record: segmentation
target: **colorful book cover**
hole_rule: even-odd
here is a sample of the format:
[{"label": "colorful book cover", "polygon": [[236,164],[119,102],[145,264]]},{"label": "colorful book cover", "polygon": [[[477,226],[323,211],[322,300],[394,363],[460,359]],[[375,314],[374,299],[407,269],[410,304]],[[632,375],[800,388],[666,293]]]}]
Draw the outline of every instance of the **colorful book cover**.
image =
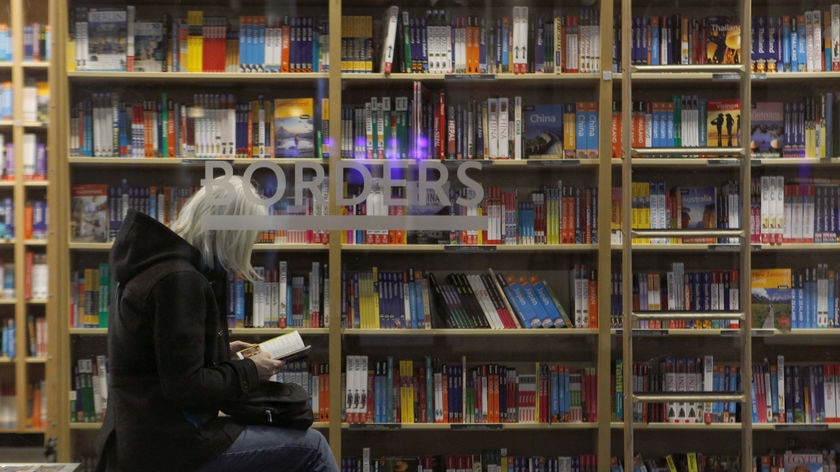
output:
[{"label": "colorful book cover", "polygon": [[93,71],[125,71],[127,64],[127,13],[125,9],[93,8],[88,11],[88,55],[86,65],[86,70]]},{"label": "colorful book cover", "polygon": [[739,146],[738,137],[740,134],[741,123],[740,110],[740,101],[736,98],[731,99],[715,99],[707,101],[707,113],[708,147],[735,147]]},{"label": "colorful book cover", "polygon": [[741,63],[740,51],[741,45],[741,30],[739,22],[736,17],[724,16],[711,16],[705,18],[706,25],[706,62],[710,64],[737,64]]},{"label": "colorful book cover", "polygon": [[109,219],[108,186],[104,184],[80,184],[71,186],[71,239],[75,242],[107,242],[109,231]]},{"label": "colorful book cover", "polygon": [[823,472],[823,454],[820,452],[786,452],[783,457],[784,472]]},{"label": "colorful book cover", "polygon": [[751,117],[750,150],[753,158],[781,157],[784,144],[784,102],[757,102],[752,105]]},{"label": "colorful book cover", "polygon": [[789,330],[791,326],[791,301],[792,297],[791,282],[791,268],[775,268],[765,269],[753,268],[751,272],[751,310],[752,328],[757,329],[772,329]]},{"label": "colorful book cover", "polygon": [[162,72],[166,59],[166,50],[164,40],[163,25],[161,22],[137,21],[134,25],[134,39],[135,45],[134,70],[141,72]]},{"label": "colorful book cover", "polygon": [[275,157],[281,158],[288,157],[314,157],[315,142],[314,105],[314,99],[310,97],[300,98],[275,98],[274,105],[275,151]]},{"label": "colorful book cover", "polygon": [[525,158],[542,157],[563,157],[563,143],[564,129],[563,124],[564,104],[539,104],[525,106],[523,110],[524,118],[524,133],[523,138]]},{"label": "colorful book cover", "polygon": [[[679,228],[684,229],[712,229],[717,228],[716,187],[681,187],[679,190]],[[712,243],[716,241],[716,238],[683,238],[683,242],[690,243]]]}]

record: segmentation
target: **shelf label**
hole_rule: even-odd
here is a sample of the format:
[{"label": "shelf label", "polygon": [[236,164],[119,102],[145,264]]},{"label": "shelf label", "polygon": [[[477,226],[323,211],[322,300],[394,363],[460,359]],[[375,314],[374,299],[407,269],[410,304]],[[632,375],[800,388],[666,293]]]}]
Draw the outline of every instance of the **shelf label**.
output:
[{"label": "shelf label", "polygon": [[735,81],[740,80],[740,74],[736,73],[712,73],[712,80],[721,81]]},{"label": "shelf label", "polygon": [[461,73],[457,74],[447,74],[444,76],[445,80],[494,80],[496,77],[496,75],[487,73],[483,74],[464,74]]},{"label": "shelf label", "polygon": [[633,337],[654,337],[665,336],[669,335],[669,330],[665,329],[647,329],[649,330],[641,329],[633,329]]},{"label": "shelf label", "polygon": [[503,425],[499,423],[494,423],[490,424],[451,424],[451,430],[468,431],[497,431],[503,429]]},{"label": "shelf label", "polygon": [[445,251],[470,252],[489,252],[496,251],[497,247],[494,245],[447,245],[443,247]]},{"label": "shelf label", "polygon": [[740,250],[740,244],[711,244],[707,247],[710,251],[723,252],[736,252]]},{"label": "shelf label", "polygon": [[784,424],[778,424],[774,425],[774,430],[779,431],[793,432],[794,431],[824,431],[828,430],[828,424],[806,424],[786,423]]},{"label": "shelf label", "polygon": [[738,166],[740,161],[734,158],[730,158],[728,159],[708,159],[706,163],[710,166]]},{"label": "shelf label", "polygon": [[402,429],[402,425],[398,423],[384,423],[362,424],[353,423],[348,426],[352,430],[377,431],[393,431]]},{"label": "shelf label", "polygon": [[576,159],[543,159],[537,158],[535,159],[529,159],[526,161],[528,166],[576,166],[580,165],[580,160]]},{"label": "shelf label", "polygon": [[766,80],[767,78],[767,74],[765,73],[751,73],[750,78],[751,76],[751,80]]}]

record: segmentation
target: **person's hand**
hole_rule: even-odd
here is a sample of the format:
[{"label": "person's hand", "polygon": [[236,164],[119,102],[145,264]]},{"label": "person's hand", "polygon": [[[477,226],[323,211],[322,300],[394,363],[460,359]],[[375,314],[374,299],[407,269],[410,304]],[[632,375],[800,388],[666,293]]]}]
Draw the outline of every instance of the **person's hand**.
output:
[{"label": "person's hand", "polygon": [[233,341],[229,343],[229,351],[231,359],[238,359],[237,352],[246,348],[253,346],[254,344],[239,340],[236,340],[238,341]]},{"label": "person's hand", "polygon": [[285,364],[283,360],[272,359],[269,354],[264,352],[262,352],[251,357],[250,358],[255,364],[257,368],[259,379],[262,381],[269,380],[272,375],[278,374]]}]

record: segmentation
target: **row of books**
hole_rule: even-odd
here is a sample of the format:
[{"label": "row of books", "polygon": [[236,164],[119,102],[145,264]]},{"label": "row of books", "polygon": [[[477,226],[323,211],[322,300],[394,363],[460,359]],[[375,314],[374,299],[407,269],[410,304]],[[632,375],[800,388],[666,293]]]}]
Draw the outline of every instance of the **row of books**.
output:
[{"label": "row of books", "polygon": [[[228,315],[230,328],[253,327],[257,328],[270,327],[278,328],[295,327],[315,328],[328,326],[329,318],[328,290],[327,265],[314,260],[310,271],[289,270],[287,261],[280,261],[275,269],[257,264],[254,269],[263,276],[263,280],[256,282],[247,281],[236,275],[230,273],[227,288]],[[103,262],[96,266],[72,271],[70,285],[71,301],[69,309],[69,327],[108,327],[109,295],[113,291],[114,283],[111,278],[108,264]]]},{"label": "row of books", "polygon": [[[132,186],[125,179],[119,185],[97,184],[74,184],[71,189],[71,239],[75,242],[107,242],[116,235],[123,218],[129,207],[133,208],[146,214],[167,225],[176,218],[182,205],[198,188],[192,187],[164,186]],[[258,243],[309,243],[316,244],[329,242],[325,231],[305,230],[266,230],[259,235]],[[321,205],[309,197],[304,197],[301,205],[295,205],[292,198],[283,199],[269,210],[274,214],[316,214]]]},{"label": "row of books", "polygon": [[[796,471],[821,472],[837,472],[837,455],[836,450],[829,447],[814,447],[809,445],[802,447],[794,447],[790,446],[782,453],[772,450],[765,454],[754,455],[752,462],[745,467],[741,467],[741,457],[700,453],[701,452],[672,453],[659,457],[646,457],[640,453],[635,454],[633,470],[640,472],[715,472],[749,470],[755,470],[759,472],[792,472]],[[623,458],[613,457],[610,468],[611,472],[624,472]]]},{"label": "row of books", "polygon": [[295,383],[301,385],[311,396],[311,402],[315,421],[328,422],[330,413],[329,382],[329,363],[315,361],[305,358],[287,362],[281,371],[272,377],[271,381]]},{"label": "row of books", "polygon": [[[74,370],[73,387],[70,394],[70,422],[98,422],[103,419],[107,404],[109,383],[108,374],[108,359],[106,355],[98,355],[91,358],[78,358]],[[276,374],[271,380],[276,381],[297,383],[305,388],[310,394],[316,421],[329,421],[328,364],[321,362],[311,362],[307,359],[288,362],[280,373]]]},{"label": "row of books", "polygon": [[428,455],[412,456],[389,456],[371,457],[370,448],[364,448],[362,457],[343,456],[341,460],[341,472],[384,472],[405,470],[421,472],[468,472],[480,470],[491,472],[594,472],[597,468],[597,456],[593,454],[582,454],[563,456],[529,456],[512,454],[506,448],[498,449],[485,449],[478,453]]},{"label": "row of books", "polygon": [[[49,61],[51,56],[50,49],[51,30],[50,25],[36,22],[23,25],[23,60],[36,62],[41,61]],[[12,61],[14,50],[14,39],[7,23],[0,23],[0,61]]]},{"label": "row of books", "polygon": [[[723,363],[716,363],[712,354],[700,358],[664,357],[645,362],[635,362],[628,367],[621,358],[614,361],[613,414],[616,421],[623,421],[628,413],[623,410],[623,399],[626,394],[622,378],[625,369],[631,369],[633,389],[635,393],[652,392],[738,392],[740,383],[738,365]],[[634,422],[687,424],[696,423],[733,423],[738,421],[739,413],[737,402],[684,402],[642,403],[634,403],[634,411],[630,413]]]},{"label": "row of books", "polygon": [[[37,381],[26,384],[26,402],[25,423],[24,428],[29,429],[38,429],[46,427],[47,421],[47,411],[46,388],[45,381]],[[17,389],[14,383],[0,383],[0,428],[5,429],[13,429],[18,427]]]},{"label": "row of books", "polygon": [[70,291],[71,297],[69,306],[68,321],[69,328],[108,328],[110,297],[115,287],[115,283],[110,276],[110,266],[106,261],[95,266],[71,271],[70,279]]},{"label": "row of books", "polygon": [[406,270],[391,271],[373,267],[366,270],[342,271],[343,324],[349,328],[376,329],[419,329],[442,328],[465,329],[593,328],[597,327],[597,289],[595,275],[583,264],[574,264],[570,285],[573,311],[567,311],[550,286],[537,275],[504,275],[491,269],[477,273],[454,272],[438,277],[433,272],[410,268]]},{"label": "row of books", "polygon": [[496,96],[483,99],[472,99],[455,96],[444,91],[431,92],[416,82],[412,96],[392,96],[372,97],[362,104],[342,106],[342,128],[341,151],[343,157],[358,159],[388,159],[429,158],[456,160],[467,159],[520,159],[542,157],[581,159],[595,159],[598,154],[598,107],[596,102],[586,101],[546,104],[524,104],[520,96]]},{"label": "row of books", "polygon": [[198,157],[245,158],[324,157],[322,139],[329,120],[327,99],[316,101],[310,97],[264,99],[238,101],[233,94],[195,94],[191,104],[177,102],[163,91],[160,100],[124,101],[116,92],[101,92],[76,103],[71,111],[70,126],[71,155],[86,157]]},{"label": "row of books", "polygon": [[[740,227],[740,196],[737,182],[730,180],[716,186],[674,186],[669,189],[665,180],[633,181],[631,189],[631,225],[635,229],[723,229]],[[718,238],[712,237],[698,236],[682,238],[653,238],[635,237],[633,243],[644,244],[707,243],[718,242]],[[611,223],[613,229],[621,229],[622,207],[621,187],[614,187],[612,193],[613,214]],[[721,238],[721,242],[737,242],[732,237]]]},{"label": "row of books", "polygon": [[38,135],[33,133],[23,133],[23,139],[22,146],[16,147],[14,142],[6,142],[6,137],[0,133],[0,179],[9,180],[14,180],[16,177],[16,161],[17,149],[21,149],[22,159],[23,179],[31,181],[36,180],[45,180],[47,172],[47,151],[46,144],[39,141]]},{"label": "row of books", "polygon": [[13,240],[15,237],[15,221],[14,202],[11,197],[0,198],[0,239],[7,240]]},{"label": "row of books", "polygon": [[[840,307],[840,284],[837,280],[839,274],[826,263],[810,267],[796,268],[753,268],[750,275],[751,307],[751,328],[778,330],[834,328],[840,327],[840,317],[836,312]],[[738,270],[718,270],[686,271],[682,262],[675,262],[669,271],[646,271],[633,273],[632,292],[634,311],[739,311],[740,282]],[[740,323],[730,320],[693,321],[689,320],[670,320],[666,323],[656,320],[643,320],[633,329],[736,329]],[[616,271],[611,278],[611,327],[622,328],[622,275]]]},{"label": "row of books", "polygon": [[741,31],[739,18],[729,16],[711,16],[699,17],[677,13],[668,15],[632,16],[632,31],[631,60],[633,64],[653,65],[668,64],[737,64],[741,62],[740,51],[740,39]]},{"label": "row of books", "polygon": [[[592,73],[600,70],[600,36],[599,13],[597,8],[585,7],[552,12],[529,10],[529,6],[513,6],[510,13],[502,12],[483,16],[462,15],[443,9],[419,10],[393,5],[386,10],[382,20],[382,35],[373,42],[372,48],[379,53],[379,62],[375,65],[367,41],[348,42],[342,55],[342,71],[357,72],[462,74],[527,73]],[[364,33],[373,34],[368,28]]]},{"label": "row of books", "polygon": [[784,358],[780,356],[775,363],[771,363],[766,359],[762,362],[753,364],[753,377],[752,420],[757,423],[840,423],[840,410],[838,410],[838,373],[840,373],[840,364],[829,362],[812,365],[788,365],[784,363]]},{"label": "row of books", "polygon": [[[775,245],[790,243],[836,243],[840,229],[840,186],[833,182],[806,178],[792,178],[779,175],[763,175],[752,178],[749,198],[751,202],[749,220],[752,243]],[[729,181],[717,186],[677,186],[668,190],[664,180],[632,182],[631,223],[634,229],[724,229],[740,227],[740,194],[737,182]],[[737,243],[735,238],[692,237],[688,238],[636,238],[636,242],[657,244],[690,243]],[[621,189],[614,186],[612,229],[621,229]]]},{"label": "row of books", "polygon": [[[487,188],[485,201],[476,208],[457,204],[463,192],[450,190],[450,202],[434,202],[435,194],[426,207],[441,209],[448,207],[450,215],[485,214],[489,216],[487,230],[451,231],[447,232],[391,230],[348,230],[341,233],[344,244],[409,244],[413,243],[474,245],[483,244],[507,245],[554,244],[597,244],[597,189],[589,186],[579,186],[558,181],[556,186],[546,186],[522,196],[516,191],[493,186]],[[71,240],[78,242],[106,242],[115,236],[127,208],[134,208],[166,224],[174,219],[181,204],[195,189],[191,187],[147,186],[133,186],[124,181],[119,185],[97,184],[74,184],[71,189]],[[344,215],[398,215],[426,211],[411,205],[384,205],[381,186],[375,185],[364,202],[344,208]],[[328,243],[328,232],[317,230],[265,230],[257,242],[266,243]],[[325,215],[327,210],[318,198],[306,194],[297,205],[292,197],[283,198],[270,208],[270,213],[278,215]],[[39,237],[47,229],[39,223],[33,225],[33,237]],[[40,215],[41,202],[32,200],[34,214]],[[326,179],[321,187],[323,195],[328,191]]]},{"label": "row of books", "polygon": [[823,8],[807,9],[798,14],[784,15],[759,15],[752,18],[753,47],[752,54],[754,71],[759,73],[766,72],[799,72],[840,71],[840,53],[832,47],[840,38],[840,4],[833,3]]},{"label": "row of books", "polygon": [[[27,80],[24,85],[22,90],[22,94],[19,98],[22,104],[22,121],[27,122],[36,122],[47,123],[48,121],[50,99],[48,82]],[[3,81],[0,85],[0,120],[10,120],[14,119],[13,113],[15,98],[11,81]]]},{"label": "row of books", "polygon": [[[840,386],[840,363],[829,361],[816,364],[786,364],[784,356],[780,355],[771,363],[767,358],[752,365],[752,379],[751,418],[754,423],[804,423],[808,424],[840,422],[840,397],[837,393]],[[622,377],[624,369],[631,368],[634,392],[740,392],[739,366],[728,363],[717,363],[710,354],[701,358],[666,357],[646,362],[637,362],[630,366],[625,365],[620,358],[614,362],[613,412],[616,421],[624,420],[623,399],[625,394]],[[739,421],[743,413],[736,402],[666,402],[664,403],[636,404],[632,413],[634,421],[649,423],[659,422],[674,423],[733,423]]]},{"label": "row of books", "polygon": [[[450,188],[448,202],[440,202],[435,192],[430,192],[426,205],[385,205],[382,186],[378,185],[379,179],[374,178],[374,183],[365,200],[356,205],[346,206],[342,209],[344,215],[393,215],[443,213],[455,216],[469,216],[488,215],[487,230],[416,231],[412,230],[347,230],[341,234],[343,244],[403,244],[494,245],[597,244],[597,188],[566,183],[559,179],[556,186],[548,185],[528,193],[496,186],[485,187],[485,200],[476,206],[458,204],[459,198],[471,198],[470,189],[463,187],[459,189]],[[351,197],[356,197],[354,185],[348,188]],[[416,182],[408,182],[416,188]]]},{"label": "row of books", "polygon": [[[11,262],[4,262],[0,258],[0,299],[10,299],[15,298],[18,288],[23,290],[24,297],[28,300],[45,300],[48,295],[48,270],[46,262],[46,256],[43,252],[37,253],[28,249],[24,254],[24,280],[23,287],[16,287],[15,264]],[[4,349],[9,349],[10,356],[14,358],[14,319],[10,318],[5,321],[11,321],[4,330],[4,334],[11,337],[3,343]],[[29,341],[34,342],[35,331],[29,325],[27,333],[30,337]],[[30,355],[35,355],[33,350],[30,350]]]},{"label": "row of books", "polygon": [[79,71],[196,72],[328,72],[329,40],[326,20],[310,16],[272,16],[258,15],[231,17],[211,15],[202,10],[188,10],[185,17],[174,18],[165,13],[160,19],[138,19],[135,5],[122,7],[77,8],[70,23],[74,55],[71,65]]},{"label": "row of books", "polygon": [[268,327],[285,328],[289,327],[320,328],[329,326],[330,312],[328,300],[329,292],[328,264],[324,262],[312,261],[310,270],[289,269],[288,261],[282,260],[277,263],[276,268],[257,264],[254,269],[263,277],[263,281],[249,282],[234,274],[228,275],[228,314],[230,327]]},{"label": "row of books", "polygon": [[787,268],[753,269],[751,273],[752,307],[752,319],[753,327],[779,330],[834,328],[840,327],[840,284],[836,270],[827,264],[821,263],[816,265],[797,268]]},{"label": "row of books", "polygon": [[838,459],[837,452],[835,448],[828,448],[811,447],[807,448],[788,449],[783,453],[776,453],[764,454],[757,457],[755,469],[760,472],[789,472],[801,470],[811,472],[836,472]]},{"label": "row of books", "polygon": [[[668,271],[646,271],[634,272],[632,284],[632,305],[634,311],[739,311],[739,270],[718,270],[686,271],[683,262],[674,262]],[[679,320],[670,320],[664,323],[658,320],[640,320],[635,329],[705,329],[738,328],[738,321],[722,320],[705,321]],[[619,323],[615,323],[614,328],[621,328],[620,318],[622,297],[621,274],[616,272],[612,277],[611,312]]]},{"label": "row of books", "polygon": [[124,216],[129,208],[138,210],[167,225],[175,220],[181,207],[198,188],[194,186],[130,186],[126,178],[119,185],[97,184],[74,184],[71,189],[71,240],[75,242],[108,242],[116,236]]},{"label": "row of books", "polygon": [[537,363],[529,368],[519,368],[497,364],[469,365],[465,358],[454,362],[440,361],[427,354],[423,360],[399,359],[390,356],[377,360],[370,359],[368,355],[347,355],[346,360],[344,419],[349,423],[538,423],[542,424],[592,422],[597,421],[597,408],[595,400],[596,375],[594,367],[578,367],[555,363]]},{"label": "row of books", "polygon": [[[640,100],[633,103],[631,132],[633,137],[631,145],[636,148],[679,147],[724,147],[739,146],[741,107],[738,99],[709,99],[694,95],[674,95],[671,100],[658,101]],[[753,158],[803,157],[814,158],[833,157],[837,145],[833,115],[837,113],[838,101],[835,92],[824,92],[819,94],[788,102],[776,101],[755,102],[751,106],[750,151]],[[621,157],[621,114],[616,111],[613,115],[611,124],[613,132],[611,156],[615,158]]]},{"label": "row of books", "polygon": [[87,423],[102,422],[107,408],[109,378],[108,371],[108,359],[106,355],[102,354],[91,357],[79,357],[73,366],[72,386],[69,396],[69,422],[74,423]]}]

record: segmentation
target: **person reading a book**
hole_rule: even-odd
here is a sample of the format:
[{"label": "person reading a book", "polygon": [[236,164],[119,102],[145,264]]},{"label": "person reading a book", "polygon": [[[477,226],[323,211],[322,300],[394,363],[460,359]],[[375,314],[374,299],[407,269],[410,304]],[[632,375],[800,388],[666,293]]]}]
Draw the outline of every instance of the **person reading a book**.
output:
[{"label": "person reading a book", "polygon": [[[229,341],[225,302],[227,272],[236,273],[250,280],[258,279],[250,260],[258,231],[251,229],[209,230],[202,227],[202,217],[209,215],[266,216],[266,208],[249,201],[245,194],[253,189],[236,176],[213,180],[193,194],[169,228],[141,212],[128,210],[111,249],[109,260],[111,275],[116,284],[109,314],[108,347],[109,390],[105,417],[97,439],[98,471],[198,471],[265,470],[338,472],[336,461],[323,435],[314,429],[294,430],[271,426],[239,424],[219,413],[225,403],[243,397],[282,369],[284,363],[264,353],[241,359],[235,353],[252,345],[243,341]],[[228,196],[225,204],[217,203]]]}]

